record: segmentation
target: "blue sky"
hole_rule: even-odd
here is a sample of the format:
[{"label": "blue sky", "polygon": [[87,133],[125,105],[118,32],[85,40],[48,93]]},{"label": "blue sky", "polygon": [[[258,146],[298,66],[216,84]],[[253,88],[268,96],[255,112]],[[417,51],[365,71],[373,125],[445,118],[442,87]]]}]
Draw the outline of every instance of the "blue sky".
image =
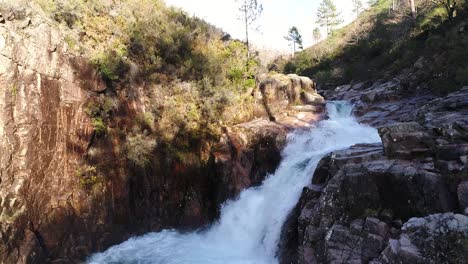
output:
[{"label": "blue sky", "polygon": [[[252,42],[260,48],[275,49],[285,51],[289,50],[288,44],[284,37],[290,27],[296,26],[303,37],[305,47],[312,45],[312,32],[316,26],[316,11],[318,6],[322,0],[257,0],[263,4],[264,10],[262,16],[259,21],[260,27],[260,32],[252,32]],[[221,28],[236,38],[245,39],[242,23],[237,19],[239,15],[238,10],[238,5],[235,0],[166,0],[166,4],[180,7],[191,15],[195,15]],[[346,24],[353,20],[354,16],[352,13],[352,0],[333,0],[341,12]]]}]

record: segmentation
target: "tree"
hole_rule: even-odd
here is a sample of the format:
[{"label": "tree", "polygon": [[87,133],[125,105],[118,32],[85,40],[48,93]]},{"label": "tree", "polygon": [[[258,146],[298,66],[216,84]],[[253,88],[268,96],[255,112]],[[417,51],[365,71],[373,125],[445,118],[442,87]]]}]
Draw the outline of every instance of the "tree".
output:
[{"label": "tree", "polygon": [[356,17],[358,17],[360,13],[363,8],[363,4],[361,0],[352,0],[353,6],[353,11],[356,15]]},{"label": "tree", "polygon": [[286,40],[290,41],[293,47],[293,54],[295,54],[296,50],[296,43],[300,49],[303,49],[302,42],[302,37],[299,32],[297,28],[294,26],[289,29],[288,34],[285,38]]},{"label": "tree", "polygon": [[321,33],[319,28],[318,27],[314,29],[313,32],[313,39],[316,44],[321,38]]},{"label": "tree", "polygon": [[454,18],[455,14],[455,12],[458,6],[459,0],[432,0],[430,1],[438,5],[442,5],[445,8],[448,15],[448,19],[451,20]]},{"label": "tree", "polygon": [[260,16],[263,11],[263,6],[260,4],[258,4],[257,0],[235,0],[241,3],[240,4],[239,11],[241,12],[241,16],[239,19],[243,21],[245,28],[246,39],[247,51],[247,57],[250,58],[249,34],[249,29]]},{"label": "tree", "polygon": [[336,7],[332,0],[323,0],[323,1],[320,5],[317,11],[317,15],[318,19],[317,21],[320,26],[325,27],[326,27],[327,37],[332,32],[333,28],[342,23],[343,21],[340,17],[340,12],[338,12]]},{"label": "tree", "polygon": [[414,19],[415,17],[416,19],[416,13],[415,0],[410,0],[411,13]]}]

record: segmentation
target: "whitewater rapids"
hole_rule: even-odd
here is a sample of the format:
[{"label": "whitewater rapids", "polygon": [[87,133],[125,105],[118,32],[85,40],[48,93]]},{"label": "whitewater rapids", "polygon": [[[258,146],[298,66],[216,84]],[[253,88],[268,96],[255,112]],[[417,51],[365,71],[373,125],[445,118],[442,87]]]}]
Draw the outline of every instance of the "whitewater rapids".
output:
[{"label": "whitewater rapids", "polygon": [[332,102],[327,105],[329,119],[319,122],[316,127],[306,130],[297,131],[288,135],[288,142],[282,153],[282,161],[275,173],[268,176],[261,186],[244,190],[236,200],[229,201],[222,206],[220,220],[207,229],[190,233],[182,233],[172,230],[166,230],[156,233],[149,233],[140,237],[132,238],[101,253],[95,254],[87,262],[91,264],[116,263],[123,264],[259,264],[279,263],[276,254],[282,226],[290,212],[295,206],[299,199],[303,188],[311,183],[311,178],[320,159],[329,152],[346,148],[358,143],[372,143],[381,141],[375,129],[358,123],[351,115],[352,106],[344,102]]}]

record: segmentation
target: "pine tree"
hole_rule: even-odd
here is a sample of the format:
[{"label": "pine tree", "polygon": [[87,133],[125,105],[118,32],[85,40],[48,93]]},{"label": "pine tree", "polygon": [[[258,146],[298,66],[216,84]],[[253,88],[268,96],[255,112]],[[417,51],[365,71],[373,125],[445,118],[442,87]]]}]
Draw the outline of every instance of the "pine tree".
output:
[{"label": "pine tree", "polygon": [[246,38],[247,51],[247,55],[249,59],[250,58],[250,54],[249,33],[249,29],[260,16],[263,11],[263,6],[260,4],[258,4],[257,0],[235,0],[241,3],[240,4],[239,11],[241,12],[241,16],[242,17],[238,18],[244,22]]},{"label": "pine tree", "polygon": [[313,39],[316,44],[321,38],[321,32],[319,28],[318,27],[314,29],[313,32]]},{"label": "pine tree", "polygon": [[299,32],[297,28],[294,26],[289,29],[288,34],[285,38],[286,40],[290,41],[293,47],[293,54],[295,54],[296,50],[296,43],[300,49],[303,49],[302,42],[302,37]]},{"label": "pine tree", "polygon": [[353,11],[356,15],[356,17],[358,17],[360,13],[363,8],[363,4],[361,0],[352,0],[353,4]]},{"label": "pine tree", "polygon": [[332,29],[343,22],[343,21],[340,17],[340,13],[337,9],[336,5],[334,4],[332,0],[323,0],[323,1],[320,5],[317,11],[317,15],[318,19],[317,21],[320,26],[325,27],[326,27],[327,37],[334,30]]}]

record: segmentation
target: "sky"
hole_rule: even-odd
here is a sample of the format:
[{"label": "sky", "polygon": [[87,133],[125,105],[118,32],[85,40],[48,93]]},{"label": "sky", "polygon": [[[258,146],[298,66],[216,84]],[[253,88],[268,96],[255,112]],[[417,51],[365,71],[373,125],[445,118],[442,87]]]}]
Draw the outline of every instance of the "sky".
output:
[{"label": "sky", "polygon": [[[314,28],[318,26],[316,23],[316,10],[322,0],[258,0],[263,6],[263,12],[258,22],[260,26],[259,31],[250,33],[250,39],[258,48],[284,51],[292,51],[287,42],[284,38],[287,34],[289,28],[296,26],[302,36],[304,48],[313,45],[312,33]],[[235,38],[245,40],[245,32],[244,25],[239,20],[238,3],[234,0],[164,0],[167,4],[181,8],[189,14],[197,16],[222,29]],[[355,17],[352,13],[352,0],[333,0],[337,7],[342,12],[342,17],[346,24],[352,21]],[[325,35],[324,30],[322,35]]]}]

